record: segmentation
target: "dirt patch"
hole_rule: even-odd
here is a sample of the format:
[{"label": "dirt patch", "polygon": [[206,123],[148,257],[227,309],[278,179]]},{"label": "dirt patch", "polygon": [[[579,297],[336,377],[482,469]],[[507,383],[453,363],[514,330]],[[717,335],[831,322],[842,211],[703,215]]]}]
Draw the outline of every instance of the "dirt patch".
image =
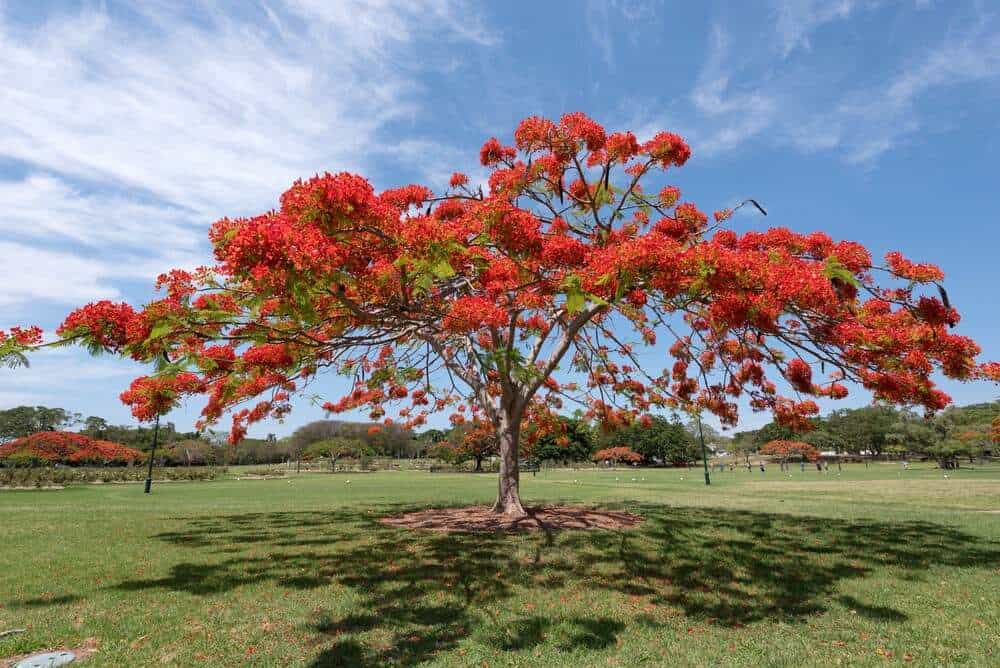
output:
[{"label": "dirt patch", "polygon": [[87,638],[80,646],[69,648],[61,647],[35,650],[31,652],[10,657],[6,657],[0,658],[0,668],[9,668],[13,666],[18,662],[27,657],[45,653],[65,651],[67,650],[71,652],[75,655],[75,660],[71,665],[84,662],[93,654],[97,651],[97,638]]},{"label": "dirt patch", "polygon": [[494,512],[486,505],[460,508],[435,508],[382,518],[381,523],[393,527],[443,532],[485,533],[546,530],[628,529],[636,526],[644,520],[640,515],[622,511],[606,511],[583,507],[563,506],[547,506],[526,509],[528,516],[520,519],[512,519]]}]

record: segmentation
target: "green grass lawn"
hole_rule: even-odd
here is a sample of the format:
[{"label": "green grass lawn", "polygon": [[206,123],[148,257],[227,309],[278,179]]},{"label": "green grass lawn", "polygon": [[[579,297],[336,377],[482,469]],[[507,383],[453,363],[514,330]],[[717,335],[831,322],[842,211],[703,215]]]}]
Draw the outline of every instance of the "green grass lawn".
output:
[{"label": "green grass lawn", "polygon": [[376,523],[379,516],[408,509],[489,502],[495,489],[493,475],[409,473],[306,474],[288,479],[159,484],[148,497],[138,485],[92,485],[53,491],[0,491],[0,630],[27,626],[27,633],[0,639],[0,657],[96,639],[99,648],[90,665],[347,665],[426,664],[450,666],[647,665],[1000,665],[1000,465],[944,473],[928,468],[902,470],[897,463],[819,473],[814,470],[713,472],[713,486],[705,487],[700,470],[550,471],[526,476],[521,485],[526,502],[582,503],[637,512],[647,520],[635,530],[491,535],[447,535],[392,529]]}]

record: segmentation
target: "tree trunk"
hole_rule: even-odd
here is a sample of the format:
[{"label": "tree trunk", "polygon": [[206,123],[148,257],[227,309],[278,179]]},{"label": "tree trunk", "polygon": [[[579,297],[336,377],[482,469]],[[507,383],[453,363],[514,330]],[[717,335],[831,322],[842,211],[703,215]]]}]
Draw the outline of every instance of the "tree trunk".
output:
[{"label": "tree trunk", "polygon": [[494,512],[501,513],[508,518],[517,519],[527,516],[519,496],[519,464],[518,460],[519,450],[520,425],[518,421],[504,418],[501,422],[499,432],[499,456],[500,462],[498,486],[498,496],[493,508]]},{"label": "tree trunk", "polygon": [[482,472],[482,460],[483,460],[482,456],[476,456],[475,459],[475,472]]}]

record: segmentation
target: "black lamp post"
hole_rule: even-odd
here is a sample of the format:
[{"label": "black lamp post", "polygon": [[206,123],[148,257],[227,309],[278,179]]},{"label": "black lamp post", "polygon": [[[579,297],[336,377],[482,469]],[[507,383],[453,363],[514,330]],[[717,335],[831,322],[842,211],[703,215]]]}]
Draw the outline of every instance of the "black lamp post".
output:
[{"label": "black lamp post", "polygon": [[705,485],[710,485],[710,475],[707,460],[707,454],[705,441],[704,439],[702,425],[700,417],[700,413],[696,414],[698,425],[700,443],[702,452],[705,481]]},{"label": "black lamp post", "polygon": [[145,481],[145,485],[144,492],[147,494],[151,493],[152,475],[153,465],[158,439],[159,419],[159,415],[157,415],[155,421],[152,448],[149,459],[147,471],[147,477]]}]

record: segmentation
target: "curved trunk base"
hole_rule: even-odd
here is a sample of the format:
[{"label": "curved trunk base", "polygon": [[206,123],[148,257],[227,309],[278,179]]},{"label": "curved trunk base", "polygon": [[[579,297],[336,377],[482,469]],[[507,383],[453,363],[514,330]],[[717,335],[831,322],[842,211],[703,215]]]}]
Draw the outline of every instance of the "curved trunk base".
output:
[{"label": "curved trunk base", "polygon": [[496,513],[501,514],[508,518],[515,519],[520,519],[528,516],[517,494],[516,494],[503,497],[499,497],[493,506],[492,511]]}]

